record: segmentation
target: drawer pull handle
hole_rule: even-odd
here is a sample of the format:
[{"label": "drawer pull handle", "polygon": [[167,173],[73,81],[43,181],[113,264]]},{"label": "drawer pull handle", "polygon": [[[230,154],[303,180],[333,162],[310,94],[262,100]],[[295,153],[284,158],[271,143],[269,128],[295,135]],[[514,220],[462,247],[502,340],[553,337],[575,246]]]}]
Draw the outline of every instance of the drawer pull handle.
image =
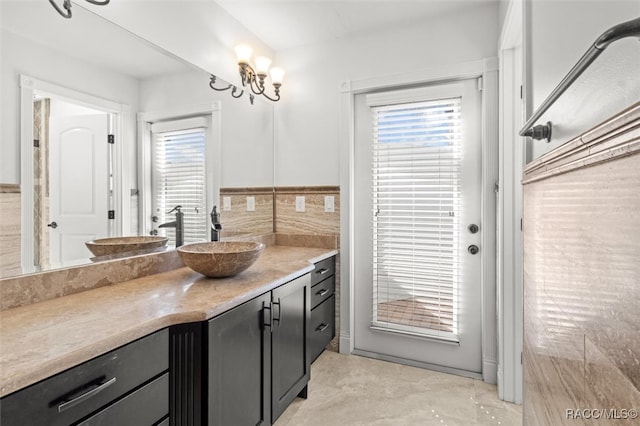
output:
[{"label": "drawer pull handle", "polygon": [[116,377],[111,378],[111,379],[100,384],[95,385],[87,391],[78,396],[73,398],[58,405],[58,413],[61,413],[66,410],[94,396],[107,388],[112,385],[116,382]]},{"label": "drawer pull handle", "polygon": [[322,289],[317,292],[316,291],[316,295],[321,296],[323,296],[329,292],[329,290],[327,289]]},{"label": "drawer pull handle", "polygon": [[327,268],[323,268],[315,272],[318,274],[321,274],[322,275],[328,272],[329,270]]},{"label": "drawer pull handle", "polygon": [[328,328],[328,324],[322,323],[316,329],[316,331],[321,332],[322,332]]}]

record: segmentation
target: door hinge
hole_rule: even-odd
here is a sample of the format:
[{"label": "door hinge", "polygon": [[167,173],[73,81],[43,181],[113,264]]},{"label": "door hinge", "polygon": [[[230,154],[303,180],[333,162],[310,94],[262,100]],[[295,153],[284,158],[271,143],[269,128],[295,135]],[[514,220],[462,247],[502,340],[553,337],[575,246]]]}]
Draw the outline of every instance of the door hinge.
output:
[{"label": "door hinge", "polygon": [[34,139],[33,142],[33,147],[38,148],[39,148],[40,144],[39,143],[39,139]]},{"label": "door hinge", "polygon": [[115,219],[115,210],[108,210],[108,219],[111,220]]},{"label": "door hinge", "polygon": [[114,144],[115,142],[115,136],[113,134],[109,134],[108,137],[108,143],[110,144]]},{"label": "door hinge", "polygon": [[523,87],[524,86],[520,85],[520,99],[523,99]]},{"label": "door hinge", "polygon": [[521,362],[521,366],[523,363],[523,352],[521,352],[521,361],[520,359]]},{"label": "door hinge", "polygon": [[477,82],[478,87],[478,91],[482,91],[483,89],[483,79],[482,77],[478,77]]},{"label": "door hinge", "polygon": [[499,183],[500,182],[495,182],[494,187],[494,191],[496,194],[499,193],[499,188],[500,190]]},{"label": "door hinge", "polygon": [[522,232],[523,230],[523,220],[521,217],[520,224],[520,228]]}]

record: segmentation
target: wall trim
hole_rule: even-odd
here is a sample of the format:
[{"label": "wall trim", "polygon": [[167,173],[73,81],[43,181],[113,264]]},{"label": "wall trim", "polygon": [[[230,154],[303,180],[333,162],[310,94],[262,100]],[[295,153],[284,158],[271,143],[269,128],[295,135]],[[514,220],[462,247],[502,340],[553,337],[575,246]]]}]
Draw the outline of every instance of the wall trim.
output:
[{"label": "wall trim", "polygon": [[[21,173],[21,185],[23,197],[21,197],[22,225],[21,243],[22,247],[22,268],[24,273],[33,272],[34,265],[33,233],[34,228],[33,211],[34,206],[33,199],[34,194],[33,183],[33,97],[36,92],[109,113],[115,115],[112,131],[120,143],[115,144],[116,152],[113,166],[116,171],[114,175],[114,197],[116,206],[121,207],[123,211],[128,211],[130,206],[128,181],[119,171],[129,169],[129,158],[123,154],[131,142],[127,137],[123,127],[128,123],[124,115],[130,112],[130,106],[41,80],[21,73],[20,78],[20,119]],[[112,233],[122,235],[124,214],[116,216],[116,222],[115,229],[109,228]]]},{"label": "wall trim", "polygon": [[21,193],[20,184],[0,184],[0,193]]},{"label": "wall trim", "polygon": [[250,194],[270,194],[274,192],[274,187],[226,187],[219,190],[221,195],[231,194],[235,195]]},{"label": "wall trim", "polygon": [[[341,205],[340,250],[342,260],[340,268],[341,281],[340,286],[341,296],[340,307],[340,352],[347,354],[354,353],[354,293],[355,271],[353,267],[355,254],[352,248],[354,241],[354,220],[355,208],[352,194],[354,190],[354,166],[355,140],[354,129],[355,123],[354,100],[356,94],[374,90],[393,88],[413,84],[424,84],[480,77],[484,79],[482,124],[483,138],[483,178],[487,180],[483,184],[483,200],[493,193],[493,188],[497,179],[498,131],[498,108],[497,89],[499,64],[497,58],[492,57],[480,60],[413,71],[397,75],[352,81],[343,81],[338,88],[341,93],[340,108],[340,201]],[[495,258],[491,262],[483,260],[482,357],[482,363],[496,359],[497,346],[495,332],[496,327],[495,290]],[[495,253],[495,203],[483,202],[482,217],[485,231],[482,242],[485,248],[482,252]],[[483,380],[492,383],[496,382],[495,369],[483,373]],[[485,215],[493,211],[493,218]]]},{"label": "wall trim", "polygon": [[523,113],[524,107],[520,91],[526,89],[523,79],[523,57],[522,53],[524,0],[510,0],[500,38],[499,49],[500,70],[499,79],[500,106],[499,119],[499,188],[497,196],[498,207],[497,228],[497,284],[498,350],[497,381],[499,399],[521,404],[523,395],[523,378],[521,358],[523,331],[523,288],[522,269],[523,259],[520,220],[522,216],[522,188],[519,182],[525,162],[524,138],[519,137],[517,133],[523,122]]},{"label": "wall trim", "polygon": [[318,194],[327,193],[333,193],[340,192],[340,186],[289,186],[281,187],[275,186],[274,190],[276,194],[284,194],[307,193],[320,193]]},{"label": "wall trim", "polygon": [[527,165],[524,170],[523,184],[529,183],[597,164],[613,160],[640,152],[640,101],[623,111],[566,143],[541,156]]},{"label": "wall trim", "polygon": [[151,219],[149,215],[145,216],[145,212],[150,212],[152,203],[151,196],[151,148],[151,123],[197,116],[207,116],[210,120],[206,132],[208,151],[206,157],[207,182],[212,182],[212,186],[207,191],[207,211],[211,211],[214,205],[220,206],[220,187],[222,180],[222,141],[221,118],[221,101],[206,103],[137,113],[138,131],[138,188],[141,192],[139,200],[139,233],[144,234],[151,229]]}]

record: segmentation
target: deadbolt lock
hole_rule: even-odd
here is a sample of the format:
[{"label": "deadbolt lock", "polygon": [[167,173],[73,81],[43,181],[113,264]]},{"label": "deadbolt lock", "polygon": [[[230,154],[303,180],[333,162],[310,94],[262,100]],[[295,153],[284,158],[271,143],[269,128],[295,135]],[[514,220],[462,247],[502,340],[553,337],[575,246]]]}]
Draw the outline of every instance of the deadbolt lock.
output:
[{"label": "deadbolt lock", "polygon": [[478,225],[474,224],[472,224],[468,226],[468,229],[471,234],[476,234],[479,230],[479,229]]},{"label": "deadbolt lock", "polygon": [[473,255],[477,254],[479,251],[479,247],[476,245],[470,245],[468,248],[468,252]]}]

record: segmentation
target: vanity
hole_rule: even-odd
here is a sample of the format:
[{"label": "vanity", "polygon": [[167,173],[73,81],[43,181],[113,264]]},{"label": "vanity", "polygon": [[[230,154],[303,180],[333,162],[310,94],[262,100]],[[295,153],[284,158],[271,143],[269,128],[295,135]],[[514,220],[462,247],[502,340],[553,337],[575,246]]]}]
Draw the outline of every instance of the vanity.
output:
[{"label": "vanity", "polygon": [[323,334],[334,326],[313,327],[314,312],[333,296],[317,301],[328,294],[320,283],[332,278],[336,250],[269,245],[253,266],[235,277],[220,279],[207,278],[185,267],[6,310],[0,312],[0,382],[0,424],[7,425],[50,424],[187,425],[272,424],[298,395],[306,398],[311,362],[317,356],[319,340],[313,337],[320,327]]}]

